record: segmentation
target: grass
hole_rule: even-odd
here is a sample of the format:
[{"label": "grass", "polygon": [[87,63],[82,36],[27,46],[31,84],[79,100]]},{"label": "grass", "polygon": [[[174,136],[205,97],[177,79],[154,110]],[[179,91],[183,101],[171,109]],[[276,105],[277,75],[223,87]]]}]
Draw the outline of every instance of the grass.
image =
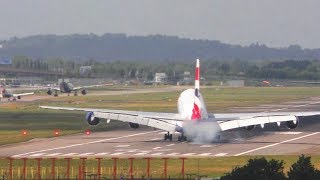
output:
[{"label": "grass", "polygon": [[[87,129],[94,131],[105,131],[123,127],[123,123],[117,123],[113,122],[106,126],[88,126],[84,121],[84,112],[70,112],[39,109],[39,105],[82,107],[99,108],[162,112],[176,112],[176,102],[181,91],[177,92],[131,94],[108,96],[90,96],[90,93],[86,96],[68,97],[61,97],[35,101],[31,102],[0,103],[0,145],[8,144],[25,141],[36,138],[44,138],[54,136],[54,130],[59,129],[62,135],[78,133],[82,133]],[[228,88],[214,87],[201,89],[203,95],[209,112],[224,112],[233,107],[238,107],[255,106],[263,104],[274,104],[316,96],[320,96],[320,88],[286,87],[265,88],[257,87],[235,88]],[[186,173],[207,175],[211,177],[221,176],[235,167],[244,165],[251,156],[243,156],[239,157],[229,157],[197,159],[187,159],[185,163]],[[181,159],[172,159],[168,161],[168,174],[172,177],[179,177],[181,169]],[[153,177],[161,177],[163,170],[163,159],[157,159],[152,161],[152,169]],[[134,172],[139,173],[134,175],[140,177],[145,174],[146,166],[145,160],[141,159],[134,159],[135,168]],[[273,158],[286,161],[285,171],[288,171],[291,164],[296,161],[297,156],[267,156],[267,158]],[[109,159],[104,159],[102,164],[104,168],[104,175],[108,177],[112,177],[112,161]],[[118,174],[127,174],[128,170],[128,160],[124,159],[119,159],[119,165]],[[28,165],[28,177],[36,174],[36,161],[31,159]],[[48,158],[41,163],[45,168],[41,170],[47,177],[50,173],[50,160]],[[14,163],[16,174],[22,174],[22,161],[17,159]],[[4,174],[7,170],[7,159],[0,159],[0,173]],[[87,161],[86,166],[91,171],[96,171],[96,160],[92,159]],[[56,164],[59,172],[65,172],[65,160],[61,159]],[[78,173],[79,164],[79,160],[75,158],[72,162],[74,176]],[[313,156],[313,162],[316,168],[320,168],[320,156]],[[25,136],[20,135],[22,130],[27,130],[29,135]],[[111,88],[110,92],[117,88]]]},{"label": "grass", "polygon": [[[248,159],[255,157],[251,156],[241,156],[239,157],[228,157],[206,158],[189,158],[185,160],[185,177],[192,175],[194,179],[198,175],[212,177],[218,177],[223,175],[238,166],[242,166],[247,163]],[[167,176],[174,178],[181,178],[182,160],[175,158],[167,159]],[[153,158],[150,162],[150,173],[154,179],[163,177],[164,169],[164,160],[159,158]],[[134,170],[133,168],[134,177],[139,177],[146,176],[147,168],[147,160],[140,158],[133,159]],[[297,161],[298,157],[291,155],[279,156],[266,156],[267,160],[273,159],[285,161],[284,169],[285,173],[289,171],[291,165]],[[101,160],[102,176],[110,178],[113,176],[113,160],[110,158],[105,158]],[[117,170],[118,178],[121,174],[126,177],[129,175],[130,164],[128,159],[122,158],[117,160]],[[63,177],[65,174],[67,165],[66,160],[61,158],[56,160],[55,165],[55,177]],[[52,160],[48,158],[41,161],[41,167],[42,177],[50,178],[51,172],[51,166]],[[36,177],[37,169],[37,163],[36,159],[29,159],[27,162],[27,177],[31,178]],[[70,169],[70,176],[74,178],[79,174],[79,166],[82,166],[82,160],[76,158],[71,160],[70,167],[72,170],[72,175]],[[85,165],[85,172],[97,173],[97,159],[91,158],[86,160]],[[13,161],[14,179],[22,176],[23,160],[19,159]],[[8,171],[8,164],[9,160],[5,159],[0,159],[0,171],[1,175]],[[312,156],[312,162],[316,168],[320,168],[320,156]]]},{"label": "grass", "polygon": [[[61,130],[62,135],[77,133],[82,133],[86,129],[90,129],[94,131],[100,131],[107,130],[115,126],[121,126],[121,124],[114,123],[107,126],[88,126],[84,121],[84,117],[85,113],[81,112],[72,112],[38,109],[39,104],[40,105],[99,108],[161,112],[177,112],[177,100],[181,91],[175,92],[148,93],[115,95],[111,96],[106,95],[96,96],[92,95],[82,96],[61,96],[57,98],[44,99],[31,102],[22,102],[0,103],[0,145],[25,141],[35,138],[39,138],[52,137],[55,129]],[[277,87],[267,88],[257,87],[235,88],[228,88],[215,87],[211,88],[203,88],[201,91],[205,99],[208,111],[211,112],[223,112],[228,111],[228,108],[237,107],[256,106],[262,104],[277,104],[283,102],[295,100],[315,96],[320,96],[320,88],[288,87]],[[27,137],[21,137],[21,129],[31,131]],[[114,87],[113,89],[123,89],[120,87]],[[132,89],[132,87],[126,87],[124,88]]]}]

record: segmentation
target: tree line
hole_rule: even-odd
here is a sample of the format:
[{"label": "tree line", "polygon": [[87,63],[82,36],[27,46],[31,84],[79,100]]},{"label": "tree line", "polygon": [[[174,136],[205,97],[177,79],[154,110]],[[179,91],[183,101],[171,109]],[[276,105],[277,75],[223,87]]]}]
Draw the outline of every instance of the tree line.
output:
[{"label": "tree line", "polygon": [[[16,56],[12,58],[11,68],[26,69],[42,71],[61,72],[66,76],[75,77],[80,77],[79,68],[82,66],[91,66],[92,68],[90,72],[84,76],[93,77],[109,77],[115,79],[124,79],[128,80],[132,79],[141,80],[154,80],[154,73],[165,72],[169,80],[181,79],[185,71],[190,72],[193,76],[195,63],[189,63],[169,61],[156,63],[148,63],[140,61],[131,62],[125,61],[103,62],[91,59],[84,61],[79,61],[59,58],[35,59],[24,56]],[[209,80],[212,79],[221,79],[233,77],[246,78],[275,79],[308,80],[320,80],[320,61],[314,60],[305,60],[301,61],[293,60],[262,62],[252,62],[239,60],[227,61],[220,61],[209,59],[201,61],[201,76]]]},{"label": "tree line", "polygon": [[284,161],[275,160],[275,159],[268,160],[264,157],[251,159],[248,160],[247,164],[241,167],[236,167],[230,172],[221,177],[220,180],[320,180],[320,171],[314,167],[314,166],[311,162],[311,157],[306,157],[308,156],[301,155],[295,163],[291,166],[289,171],[288,171],[286,176],[284,172]]}]

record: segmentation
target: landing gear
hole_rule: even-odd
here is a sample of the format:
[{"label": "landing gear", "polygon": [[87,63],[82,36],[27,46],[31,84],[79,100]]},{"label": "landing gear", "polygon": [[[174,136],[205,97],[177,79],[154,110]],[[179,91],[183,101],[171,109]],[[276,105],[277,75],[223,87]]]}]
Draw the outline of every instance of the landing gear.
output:
[{"label": "landing gear", "polygon": [[164,135],[164,140],[170,139],[168,140],[172,141],[172,133],[171,135],[168,131],[167,134]]},{"label": "landing gear", "polygon": [[16,101],[16,98],[14,96],[13,101]]},{"label": "landing gear", "polygon": [[184,142],[182,141],[187,141],[187,137],[182,135],[178,137],[178,141]]},{"label": "landing gear", "polygon": [[58,95],[57,91],[55,91],[54,97],[57,97]]},{"label": "landing gear", "polygon": [[74,96],[77,96],[78,95],[76,90],[74,93]]}]

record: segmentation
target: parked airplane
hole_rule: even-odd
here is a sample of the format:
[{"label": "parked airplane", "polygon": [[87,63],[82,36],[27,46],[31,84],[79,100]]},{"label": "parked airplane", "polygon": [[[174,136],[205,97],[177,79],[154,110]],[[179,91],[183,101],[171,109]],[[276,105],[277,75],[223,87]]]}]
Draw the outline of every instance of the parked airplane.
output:
[{"label": "parked airplane", "polygon": [[49,88],[47,92],[48,95],[52,95],[54,90],[54,96],[57,97],[58,95],[58,91],[62,93],[67,93],[69,97],[70,92],[71,93],[74,92],[74,96],[76,96],[78,95],[78,91],[81,91],[82,96],[87,94],[86,88],[97,87],[101,86],[105,86],[107,84],[103,85],[96,85],[86,86],[78,87],[74,87],[73,84],[72,84],[68,82],[63,81],[58,85],[60,85],[59,87]]},{"label": "parked airplane", "polygon": [[25,93],[15,94],[11,92],[4,88],[3,88],[1,92],[0,90],[0,102],[2,98],[8,98],[8,101],[12,100],[11,99],[11,97],[13,101],[16,101],[17,99],[21,99],[22,96],[33,95],[34,93],[35,92]]},{"label": "parked airplane", "polygon": [[[272,123],[277,123],[280,127],[280,123],[284,123],[289,129],[293,129],[297,127],[299,123],[299,117],[306,116],[320,115],[320,112],[281,112],[259,113],[240,113],[216,114],[208,113],[202,96],[200,92],[200,64],[197,58],[195,73],[195,85],[194,89],[188,89],[182,92],[178,100],[178,113],[164,113],[148,112],[130,111],[101,109],[81,108],[63,107],[41,106],[41,108],[76,111],[86,111],[87,113],[85,118],[90,125],[97,125],[101,119],[107,119],[107,124],[112,120],[116,120],[126,122],[128,122],[131,128],[137,128],[141,125],[145,125],[163,130],[167,132],[164,136],[164,140],[172,140],[172,133],[177,132],[182,134],[178,137],[178,141],[185,141],[187,137],[192,139],[199,134],[210,127],[209,131],[218,131],[215,135],[219,138],[219,132],[243,127],[250,131],[259,125],[263,128],[265,124]],[[190,130],[194,132],[192,135],[187,135]],[[209,134],[203,134],[200,136],[206,136]],[[198,125],[204,128],[197,128]]]}]

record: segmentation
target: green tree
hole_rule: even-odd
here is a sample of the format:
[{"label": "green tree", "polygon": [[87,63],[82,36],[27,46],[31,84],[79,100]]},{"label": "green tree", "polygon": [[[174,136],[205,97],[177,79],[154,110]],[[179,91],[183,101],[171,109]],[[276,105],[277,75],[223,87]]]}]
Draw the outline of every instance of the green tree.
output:
[{"label": "green tree", "polygon": [[272,159],[273,160],[268,161],[263,157],[261,158],[249,159],[247,164],[242,167],[236,167],[236,168],[231,171],[233,172],[228,173],[224,176],[221,177],[221,180],[285,180],[287,179],[284,174],[283,172],[284,166],[283,168],[284,162],[280,161]]},{"label": "green tree", "polygon": [[320,178],[320,171],[316,169],[315,169],[314,165],[311,164],[311,157],[306,157],[303,155],[301,155],[296,163],[294,163],[291,167],[289,172],[288,173],[289,180],[319,180]]}]

